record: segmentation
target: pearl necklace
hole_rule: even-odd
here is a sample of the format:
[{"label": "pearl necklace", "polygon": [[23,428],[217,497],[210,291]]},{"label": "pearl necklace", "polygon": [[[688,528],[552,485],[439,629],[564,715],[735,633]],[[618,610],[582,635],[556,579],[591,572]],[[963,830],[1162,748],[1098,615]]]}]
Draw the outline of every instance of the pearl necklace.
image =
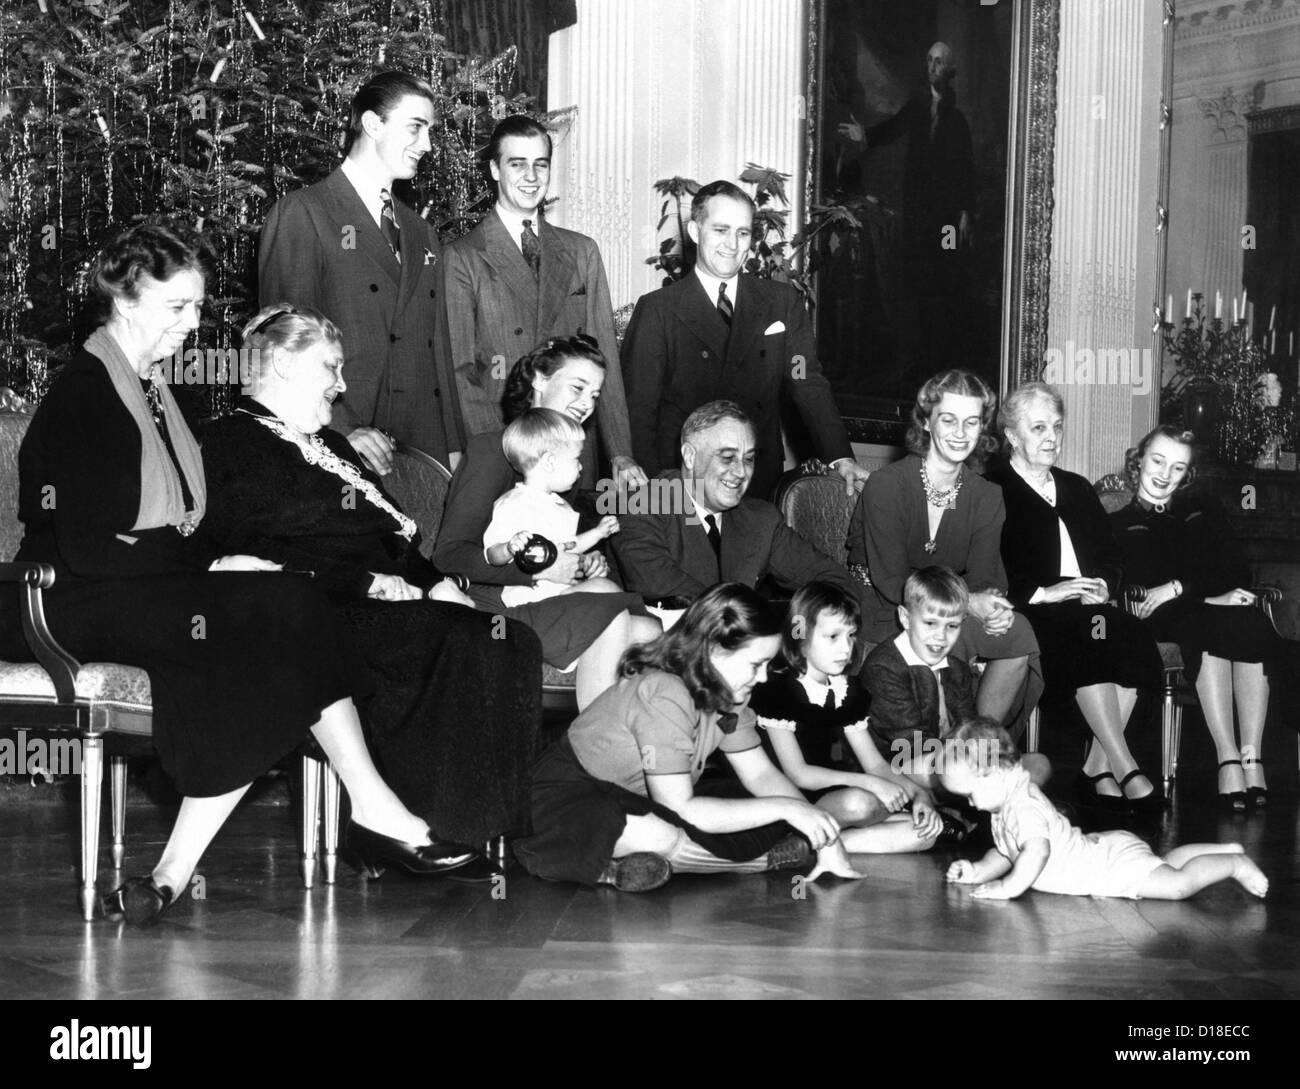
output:
[{"label": "pearl necklace", "polygon": [[[948,488],[938,488],[930,481],[924,460],[921,460],[920,472],[924,493],[928,504],[940,510],[955,509],[957,498],[965,481],[960,469],[955,484]],[[937,551],[936,537],[932,536],[925,542],[924,549],[928,555]]]}]

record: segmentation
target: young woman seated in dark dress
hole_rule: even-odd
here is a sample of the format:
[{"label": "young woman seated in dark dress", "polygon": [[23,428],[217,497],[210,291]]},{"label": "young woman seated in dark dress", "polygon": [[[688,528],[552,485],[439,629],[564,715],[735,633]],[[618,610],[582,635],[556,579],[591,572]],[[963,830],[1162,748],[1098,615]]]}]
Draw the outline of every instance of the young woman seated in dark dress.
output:
[{"label": "young woman seated in dark dress", "polygon": [[[534,835],[515,844],[516,855],[531,873],[550,880],[612,885],[622,891],[648,891],[666,882],[673,872],[753,872],[801,867],[812,863],[809,844],[818,855],[809,880],[827,872],[850,878],[860,877],[846,855],[835,816],[811,804],[763,752],[748,698],[779,649],[784,613],[745,586],[726,582],[700,596],[671,630],[652,642],[631,648],[621,661],[620,680],[579,715],[563,738],[542,755],[533,771],[532,808]],[[696,791],[707,760],[716,749],[724,753],[749,797],[712,797]]]},{"label": "young woman seated in dark dress", "polygon": [[1139,689],[1157,687],[1162,672],[1154,639],[1135,618],[1109,603],[1119,594],[1123,565],[1106,514],[1087,479],[1056,468],[1063,437],[1064,405],[1057,391],[1040,382],[1029,382],[1010,393],[999,414],[1009,457],[991,465],[988,478],[1001,486],[1006,515],[1001,534],[1001,552],[1009,582],[1008,598],[1029,618],[1041,649],[1047,699],[1075,701],[1092,733],[1082,771],[1081,794],[1083,801],[1103,809],[1158,811],[1164,802],[1133,756],[1124,737]]},{"label": "young woman seated in dark dress", "polygon": [[[1126,580],[1148,590],[1135,610],[1155,639],[1179,644],[1186,674],[1196,685],[1200,706],[1215,745],[1219,763],[1218,788],[1222,806],[1238,811],[1267,804],[1267,790],[1260,756],[1272,685],[1300,671],[1300,644],[1280,637],[1249,589],[1249,570],[1224,512],[1215,501],[1183,491],[1193,481],[1194,438],[1191,433],[1163,424],[1144,437],[1126,456],[1126,474],[1135,496],[1129,505],[1109,516],[1124,557]],[[1237,732],[1232,717],[1236,700]]]},{"label": "young woman seated in dark dress", "polygon": [[[616,680],[619,659],[628,646],[654,638],[662,630],[657,620],[645,614],[640,595],[625,593],[572,593],[506,608],[501,600],[502,586],[527,585],[534,580],[573,584],[589,579],[608,578],[608,563],[601,553],[561,552],[550,567],[530,575],[513,565],[493,566],[484,557],[484,534],[492,520],[494,502],[522,480],[505,458],[500,430],[472,436],[453,477],[433,559],[442,570],[471,579],[470,595],[478,607],[525,623],[540,636],[545,661],[561,670],[575,669],[576,702],[581,711]],[[553,409],[585,425],[592,415],[605,380],[606,362],[595,341],[585,336],[550,339],[515,363],[505,385],[504,410],[507,424],[531,407]]]},{"label": "young woman seated in dark dress", "polygon": [[[471,600],[422,556],[418,531],[343,437],[329,428],[334,400],[347,391],[339,330],[318,312],[284,305],[265,308],[245,328],[244,345],[255,352],[254,394],[203,433],[203,452],[209,487],[207,533],[225,549],[262,557],[292,571],[311,571],[376,678],[375,694],[359,706],[379,762],[398,796],[444,837],[473,843],[521,828],[526,809],[526,772],[533,759],[541,715],[541,645],[524,624],[474,612]],[[461,879],[484,868],[478,865],[456,872]]]},{"label": "young woman seated in dark dress", "polygon": [[[263,559],[214,551],[202,529],[208,496],[199,447],[156,363],[173,355],[197,327],[204,297],[205,259],[197,237],[143,224],[117,237],[100,253],[90,272],[90,287],[103,307],[103,322],[56,379],[35,414],[20,453],[20,514],[26,529],[18,559],[52,565],[57,580],[45,593],[45,614],[57,639],[79,660],[116,662],[144,669],[151,680],[154,745],[184,799],[163,855],[149,876],[133,878],[102,902],[104,913],[138,925],[152,924],[186,887],[204,851],[255,777],[314,734],[343,780],[352,802],[351,846],[370,861],[386,858],[423,873],[441,872],[474,861],[475,853],[460,845],[430,842],[428,824],[407,809],[375,770],[364,741],[354,700],[368,689],[367,673],[330,605],[310,578],[273,572]],[[27,661],[15,595],[0,599],[0,653]]]}]

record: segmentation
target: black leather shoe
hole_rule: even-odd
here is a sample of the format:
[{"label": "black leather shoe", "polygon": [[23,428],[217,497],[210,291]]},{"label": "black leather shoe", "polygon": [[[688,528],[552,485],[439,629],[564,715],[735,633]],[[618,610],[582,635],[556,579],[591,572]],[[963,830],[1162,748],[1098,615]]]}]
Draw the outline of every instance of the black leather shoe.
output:
[{"label": "black leather shoe", "polygon": [[807,839],[797,833],[786,836],[769,850],[766,856],[767,872],[809,869],[814,859],[814,854]]},{"label": "black leather shoe", "polygon": [[504,871],[498,865],[485,855],[478,855],[473,860],[446,873],[447,880],[471,884],[489,883],[505,876]]},{"label": "black leather shoe", "polygon": [[1089,776],[1081,771],[1076,784],[1076,791],[1080,804],[1101,812],[1122,813],[1128,809],[1128,801],[1121,795],[1103,795],[1097,792],[1096,784],[1107,779],[1115,780],[1114,775],[1108,771],[1095,776]]},{"label": "black leather shoe", "polygon": [[351,851],[357,855],[371,880],[382,876],[387,862],[415,875],[435,875],[455,870],[483,857],[477,850],[463,844],[436,842],[428,844],[411,844],[378,833],[351,820],[347,829],[346,842]]},{"label": "black leather shoe", "polygon": [[610,885],[622,892],[647,892],[662,887],[672,876],[671,864],[663,856],[649,852],[635,852],[616,859],[611,859],[598,879],[597,884]]},{"label": "black leather shoe", "polygon": [[[1153,789],[1146,795],[1136,798],[1125,796],[1125,801],[1128,807],[1133,813],[1143,815],[1158,814],[1163,812],[1165,805],[1165,800],[1161,791],[1153,785]],[[1119,781],[1121,792],[1130,781],[1137,777],[1146,775],[1139,768],[1135,768]]]},{"label": "black leather shoe", "polygon": [[169,906],[175,902],[176,895],[170,887],[157,885],[152,876],[132,877],[117,889],[103,897],[100,904],[103,915],[109,920],[124,919],[131,926],[144,927],[154,925]]},{"label": "black leather shoe", "polygon": [[[1232,812],[1243,812],[1247,809],[1248,793],[1243,791],[1219,791],[1217,795],[1217,801],[1220,809]],[[1218,770],[1231,766],[1242,766],[1242,760],[1226,760],[1218,764]]]}]

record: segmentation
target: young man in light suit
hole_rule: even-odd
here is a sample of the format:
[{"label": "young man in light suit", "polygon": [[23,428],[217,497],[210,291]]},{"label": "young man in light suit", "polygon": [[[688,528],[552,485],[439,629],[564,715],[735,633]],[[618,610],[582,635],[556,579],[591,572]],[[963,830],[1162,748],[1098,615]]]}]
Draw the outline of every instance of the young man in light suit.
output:
[{"label": "young man in light suit", "polygon": [[392,196],[393,182],[414,177],[421,157],[429,151],[436,95],[426,81],[392,70],[373,77],[354,97],[345,161],[323,181],[285,196],[272,207],[263,228],[259,249],[259,298],[262,306],[283,302],[317,308],[335,323],[342,333],[348,390],[336,407],[333,427],[345,434],[356,451],[381,475],[391,470],[394,440],[406,442],[446,462],[455,458],[465,443],[438,296],[441,250],[435,231],[411,209]]},{"label": "young man in light suit", "polygon": [[517,115],[503,119],[495,128],[487,152],[489,170],[498,193],[495,207],[479,225],[446,248],[443,298],[464,425],[468,435],[500,430],[504,424],[501,402],[506,377],[515,362],[547,339],[582,334],[595,338],[609,365],[595,416],[604,451],[618,482],[637,487],[646,478],[634,461],[607,278],[596,243],[585,235],[549,225],[540,214],[550,180],[551,138],[543,126],[529,117]]},{"label": "young man in light suit", "polygon": [[643,296],[637,303],[623,346],[623,371],[632,426],[633,450],[639,463],[652,475],[677,466],[679,434],[686,417],[701,404],[720,398],[736,401],[753,421],[758,447],[751,491],[769,500],[783,465],[780,410],[782,397],[790,399],[803,419],[819,457],[843,474],[847,488],[861,490],[868,472],[854,461],[851,445],[818,360],[811,324],[798,291],[790,285],[740,273],[750,253],[755,206],[748,194],[730,182],[716,181],[701,188],[694,197],[688,232],[697,247],[696,267],[681,280]]}]

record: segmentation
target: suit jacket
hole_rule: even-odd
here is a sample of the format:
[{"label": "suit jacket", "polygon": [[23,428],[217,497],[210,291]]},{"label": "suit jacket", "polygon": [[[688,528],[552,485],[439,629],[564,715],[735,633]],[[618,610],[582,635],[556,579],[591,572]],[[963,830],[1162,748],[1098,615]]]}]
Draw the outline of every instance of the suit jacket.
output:
[{"label": "suit jacket", "polygon": [[1026,605],[1036,589],[1060,582],[1061,551],[1058,518],[1065,523],[1083,576],[1105,578],[1113,599],[1122,585],[1123,561],[1107,516],[1091,485],[1082,476],[1052,468],[1057,500],[1055,508],[1042,499],[1004,459],[990,464],[987,477],[1001,486],[1006,513],[1001,536],[1001,551],[1009,582],[1008,598],[1019,607]]},{"label": "suit jacket", "polygon": [[608,457],[633,453],[607,277],[596,243],[586,235],[552,226],[541,218],[537,227],[542,261],[537,279],[494,209],[478,226],[448,246],[445,253],[443,303],[446,313],[455,375],[466,432],[471,435],[500,430],[504,425],[501,403],[507,373],[516,361],[548,338],[584,333],[595,338],[609,365],[595,415]]},{"label": "suit jacket", "polygon": [[388,243],[358,194],[340,169],[322,181],[284,196],[272,208],[263,227],[259,249],[259,298],[262,306],[283,302],[316,307],[341,329],[348,389],[335,407],[333,427],[345,434],[360,426],[376,426],[444,461],[448,453],[464,446],[457,395],[438,297],[441,248],[434,230],[410,208],[395,199],[394,208],[401,235],[401,265],[393,257]]},{"label": "suit jacket", "polygon": [[[702,524],[682,513],[619,514],[620,532],[609,539],[626,588],[650,600],[674,597],[693,599],[720,582],[729,581],[755,587],[769,575],[782,589],[792,592],[814,578],[830,582],[860,597],[861,588],[843,567],[822,553],[786,525],[777,507],[763,500],[746,498],[735,508],[724,513],[721,520],[721,556],[715,556]],[[661,495],[681,496],[679,471],[662,474],[650,489],[663,488]],[[651,505],[661,510],[681,509],[675,504],[659,501]],[[630,507],[636,510],[636,494],[631,498]]]},{"label": "suit jacket", "polygon": [[[899,755],[894,744],[900,740],[906,743],[911,756],[918,757],[923,754],[914,751],[917,732],[924,738],[939,738],[939,683],[933,670],[926,667],[908,665],[892,638],[876,646],[866,658],[861,681],[871,696],[869,730],[882,756],[889,762]],[[964,660],[949,655],[947,668],[940,672],[950,730],[974,715],[973,687],[969,666]]]},{"label": "suit jacket", "polygon": [[849,439],[818,361],[812,327],[799,293],[788,285],[744,274],[739,280],[730,332],[696,275],[689,274],[681,280],[643,296],[637,303],[624,343],[623,371],[632,426],[632,448],[637,461],[650,476],[679,465],[680,430],[689,412],[714,399],[734,400],[754,419],[757,435],[757,462],[749,494],[769,498],[782,469],[781,397],[791,398],[812,437],[818,456],[827,462],[853,455]]}]

